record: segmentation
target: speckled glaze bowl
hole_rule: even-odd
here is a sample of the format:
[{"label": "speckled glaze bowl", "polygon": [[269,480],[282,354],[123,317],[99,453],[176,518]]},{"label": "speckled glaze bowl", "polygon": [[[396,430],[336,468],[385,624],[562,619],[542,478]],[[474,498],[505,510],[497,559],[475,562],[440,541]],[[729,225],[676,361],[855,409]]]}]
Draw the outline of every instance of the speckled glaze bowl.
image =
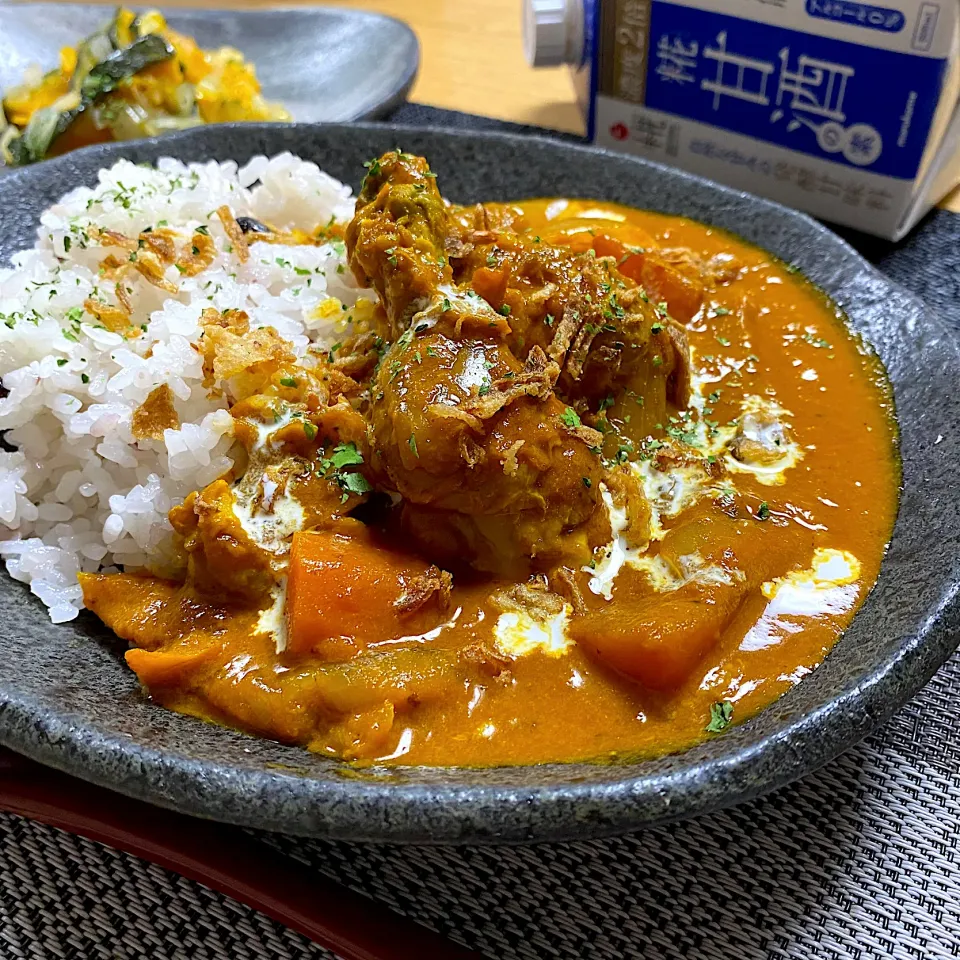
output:
[{"label": "speckled glaze bowl", "polygon": [[32,243],[39,212],[75,184],[94,183],[98,170],[122,157],[145,163],[170,154],[184,160],[237,159],[289,150],[309,159],[357,188],[363,161],[393,146],[428,156],[446,195],[460,202],[556,195],[595,197],[692,217],[730,230],[792,262],[831,296],[880,355],[892,380],[902,436],[903,489],[896,529],[877,584],[842,640],[813,674],[755,718],[683,753],[629,765],[558,764],[477,770],[421,768],[357,771],[338,763],[168,712],[148,701],[122,662],[122,645],[89,614],[68,625],[51,626],[41,605],[22,584],[0,575],[0,742],[49,765],[132,796],[199,816],[296,834],[354,839],[448,843],[574,838],[616,833],[729,805],[782,785],[816,768],[873,730],[918,691],[954,647],[958,623],[960,408],[960,351],[957,340],[924,305],[882,276],[832,233],[803,215],[682,173],[609,152],[534,138],[358,124],[349,126],[211,126],[154,141],[92,147],[0,178],[0,262]]}]

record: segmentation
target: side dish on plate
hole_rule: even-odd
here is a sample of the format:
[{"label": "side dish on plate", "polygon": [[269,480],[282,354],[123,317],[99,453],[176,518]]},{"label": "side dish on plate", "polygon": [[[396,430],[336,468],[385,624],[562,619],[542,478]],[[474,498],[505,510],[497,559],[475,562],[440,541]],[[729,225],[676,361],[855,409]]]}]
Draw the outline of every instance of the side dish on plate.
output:
[{"label": "side dish on plate", "polygon": [[154,700],[178,711],[344,759],[408,764],[479,765],[652,756],[688,746],[767,706],[818,665],[851,620],[877,576],[896,512],[899,472],[890,394],[880,365],[825,297],[782,262],[726,233],[692,221],[596,201],[554,198],[460,206],[444,200],[426,159],[394,150],[370,161],[359,197],[312,165],[288,155],[236,164],[136,166],[122,161],[44,213],[37,245],[0,273],[0,423],[11,451],[0,453],[0,556],[62,622],[86,607],[130,645],[126,659]]},{"label": "side dish on plate", "polygon": [[254,68],[237,49],[202,50],[193,39],[171,29],[156,9],[139,14],[120,7],[111,22],[74,46],[61,49],[59,66],[43,74],[38,66],[19,86],[4,91],[0,113],[0,159],[11,166],[31,163],[90,144],[156,135],[206,123],[237,121],[279,121],[292,119],[282,106],[263,100]]}]

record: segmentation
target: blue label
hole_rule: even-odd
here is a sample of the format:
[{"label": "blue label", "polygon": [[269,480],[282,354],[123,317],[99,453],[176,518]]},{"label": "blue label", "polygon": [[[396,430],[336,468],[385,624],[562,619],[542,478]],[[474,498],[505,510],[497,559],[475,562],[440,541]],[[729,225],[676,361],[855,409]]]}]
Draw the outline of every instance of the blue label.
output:
[{"label": "blue label", "polygon": [[806,13],[813,17],[894,33],[900,32],[905,25],[905,18],[902,12],[888,8],[846,0],[806,0]]},{"label": "blue label", "polygon": [[653,4],[650,32],[650,48],[645,103],[650,107],[845,165],[896,178],[913,179],[917,172],[943,82],[946,60],[873,48],[710,12],[695,10],[659,0]]}]

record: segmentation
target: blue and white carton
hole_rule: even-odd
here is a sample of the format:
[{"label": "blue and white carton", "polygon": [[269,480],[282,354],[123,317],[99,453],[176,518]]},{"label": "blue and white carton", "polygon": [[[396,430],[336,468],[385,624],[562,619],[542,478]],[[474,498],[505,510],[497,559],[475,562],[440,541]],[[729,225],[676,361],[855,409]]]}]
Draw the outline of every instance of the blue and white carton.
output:
[{"label": "blue and white carton", "polygon": [[592,142],[660,161],[781,202],[828,220],[898,240],[960,180],[960,49],[958,0],[886,0],[883,5],[845,0],[576,0],[545,0],[565,13],[564,30],[576,29],[578,15],[582,33],[566,40],[567,59],[575,60]]}]

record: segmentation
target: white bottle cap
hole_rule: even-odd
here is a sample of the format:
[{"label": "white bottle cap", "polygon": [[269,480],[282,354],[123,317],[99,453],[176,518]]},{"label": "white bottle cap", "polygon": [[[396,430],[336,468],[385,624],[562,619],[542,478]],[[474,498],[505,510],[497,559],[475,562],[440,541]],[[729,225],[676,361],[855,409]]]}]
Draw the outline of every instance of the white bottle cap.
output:
[{"label": "white bottle cap", "polygon": [[583,12],[581,0],[523,0],[523,39],[525,55],[529,64],[534,67],[558,66],[567,63],[579,63],[582,54],[583,36]]}]

